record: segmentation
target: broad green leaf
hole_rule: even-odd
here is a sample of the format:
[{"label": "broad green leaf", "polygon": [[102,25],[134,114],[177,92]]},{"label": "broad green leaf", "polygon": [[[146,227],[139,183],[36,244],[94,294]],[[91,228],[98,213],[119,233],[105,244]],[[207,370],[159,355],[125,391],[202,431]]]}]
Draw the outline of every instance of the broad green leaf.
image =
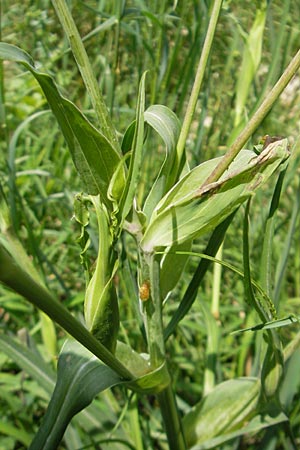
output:
[{"label": "broad green leaf", "polygon": [[288,358],[285,368],[285,375],[282,384],[280,388],[280,401],[282,405],[285,410],[289,411],[292,404],[293,400],[297,395],[299,391],[300,379],[300,350],[299,345]]},{"label": "broad green leaf", "polygon": [[[160,287],[161,295],[162,299],[165,299],[169,293],[174,289],[178,282],[190,255],[188,253],[191,249],[192,245],[192,241],[187,241],[183,243],[176,246],[176,244],[170,247],[163,256],[160,265],[161,266],[160,273]],[[177,252],[182,252],[181,254]]]},{"label": "broad green leaf", "polygon": [[143,376],[150,371],[149,356],[148,354],[141,355],[136,352],[128,345],[122,342],[118,341],[116,351],[116,356],[119,360],[125,364],[128,369],[133,373],[136,378]]},{"label": "broad green leaf", "polygon": [[70,340],[65,343],[59,358],[58,363],[57,382],[44,419],[40,428],[29,448],[31,450],[50,450],[57,448],[72,417],[90,404],[95,396],[100,392],[114,385],[121,383],[121,378],[112,370],[103,364],[93,355],[87,350],[75,341]]},{"label": "broad green leaf", "polygon": [[184,432],[188,446],[198,445],[217,436],[230,432],[243,425],[245,421],[249,420],[249,417],[255,413],[258,405],[261,388],[260,379],[243,377],[226,381],[218,385],[198,404],[184,417],[183,422]]},{"label": "broad green leaf", "polygon": [[288,417],[284,413],[280,411],[279,412],[275,405],[270,411],[263,412],[257,415],[248,422],[246,422],[238,429],[207,440],[207,441],[199,443],[189,449],[192,450],[204,450],[220,448],[219,446],[224,443],[232,440],[246,434],[252,434],[257,433],[265,428],[274,426],[279,424],[283,422],[288,422]]},{"label": "broad green leaf", "polygon": [[[50,76],[39,71],[34,66],[34,62],[28,54],[17,47],[4,43],[0,43],[0,58],[6,60],[15,61],[24,65],[33,75],[39,83],[50,106],[60,126],[69,148],[76,168],[84,184],[84,187],[87,193],[94,195],[100,194],[103,202],[110,206],[110,201],[107,197],[107,192],[110,181],[119,163],[121,157],[104,135],[93,126],[74,104],[62,96],[59,92],[53,80]],[[125,181],[124,171],[120,171],[119,182],[119,187],[114,190],[117,192],[122,192]]]},{"label": "broad green leaf", "polygon": [[220,160],[219,158],[208,161],[195,168],[179,181],[159,203],[154,211],[141,243],[142,250],[147,253],[151,253],[156,249],[182,243],[195,238],[213,229],[227,217],[263,184],[289,155],[287,140],[283,139],[267,146],[258,156],[253,151],[245,150],[240,153],[220,179],[220,180],[200,189],[208,175]]},{"label": "broad green leaf", "polygon": [[169,385],[171,381],[166,363],[165,361],[162,365],[156,368],[150,372],[138,378],[133,382],[128,382],[127,385],[132,390],[141,394],[156,394],[160,392],[164,389]]},{"label": "broad green leaf", "polygon": [[162,105],[151,105],[144,113],[145,122],[153,128],[160,136],[163,140],[166,147],[166,155],[156,179],[146,200],[143,211],[148,218],[157,204],[163,196],[174,184],[177,178],[180,162],[177,154],[176,147],[180,131],[180,123],[176,115],[168,108]]}]

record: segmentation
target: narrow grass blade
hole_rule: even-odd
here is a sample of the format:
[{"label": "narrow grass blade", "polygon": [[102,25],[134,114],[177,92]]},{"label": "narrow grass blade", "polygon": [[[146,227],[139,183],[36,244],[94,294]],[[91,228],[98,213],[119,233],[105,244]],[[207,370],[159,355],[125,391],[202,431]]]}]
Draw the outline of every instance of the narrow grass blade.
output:
[{"label": "narrow grass blade", "polygon": [[[276,330],[267,330],[267,338],[264,344],[265,350],[264,358],[262,363],[261,376],[263,391],[267,399],[274,398],[278,391],[282,379],[284,362],[281,343],[279,335]],[[259,316],[263,322],[267,322],[276,317],[276,311],[273,303],[264,304],[258,299],[254,295],[251,278],[250,265],[249,240],[249,218],[250,200],[247,202],[245,214],[243,233],[243,253],[245,293],[247,297],[250,307],[256,310]]]},{"label": "narrow grass blade", "polygon": [[252,326],[252,327],[245,328],[241,330],[237,330],[231,333],[232,334],[237,334],[242,333],[248,331],[258,331],[265,330],[282,327],[297,323],[300,324],[300,317],[294,316],[292,315],[287,317],[267,322],[264,322],[260,324]]},{"label": "narrow grass blade", "polygon": [[23,448],[28,448],[29,443],[30,445],[31,437],[26,431],[19,428],[4,421],[0,420],[0,433],[5,436],[9,436],[14,438],[16,440],[21,443],[26,447]]},{"label": "narrow grass blade", "polygon": [[6,335],[0,334],[1,351],[5,352],[10,358],[14,361],[28,374],[34,379],[36,379],[41,387],[42,387],[49,396],[53,391],[55,383],[55,374],[50,365],[46,364],[44,360],[40,357],[38,353],[29,349],[22,345],[14,339]]},{"label": "narrow grass blade", "polygon": [[269,212],[265,227],[265,231],[264,235],[262,255],[261,257],[260,274],[261,285],[263,289],[264,289],[268,296],[271,296],[272,288],[272,275],[271,271],[272,263],[272,256],[274,233],[274,228],[275,214],[278,208],[284,178],[286,170],[282,170],[279,175],[275,188],[273,195]]},{"label": "narrow grass blade", "polygon": [[136,110],[136,115],[135,128],[132,145],[132,153],[130,161],[129,171],[122,197],[120,203],[120,211],[121,217],[120,221],[122,224],[131,209],[133,205],[133,200],[135,196],[137,184],[141,174],[142,157],[144,133],[144,120],[145,98],[145,85],[146,71],[142,77],[140,83],[137,107]]},{"label": "narrow grass blade", "polygon": [[287,267],[288,260],[288,256],[293,244],[293,237],[294,237],[297,224],[297,220],[299,219],[300,209],[300,183],[299,182],[295,195],[295,200],[293,204],[293,208],[288,231],[286,237],[282,246],[281,256],[278,262],[276,269],[274,287],[274,303],[276,307],[279,302],[281,289],[285,272]]},{"label": "narrow grass blade", "polygon": [[101,92],[99,88],[99,84],[96,77],[75,23],[68,6],[68,3],[64,0],[51,0],[64,30],[68,38],[71,49],[86,87],[91,99],[95,112],[97,116],[100,128],[103,134],[116,150],[118,153],[119,147],[115,130]]},{"label": "narrow grass blade", "polygon": [[[211,261],[202,258],[186,290],[178,308],[165,329],[164,336],[166,341],[174,331],[179,323],[187,313],[191,307],[196,298],[199,287],[211,263]],[[221,224],[216,227],[211,236],[204,253],[211,256],[215,256],[223,240],[227,230],[236,212],[235,210],[231,215],[224,220]]]}]

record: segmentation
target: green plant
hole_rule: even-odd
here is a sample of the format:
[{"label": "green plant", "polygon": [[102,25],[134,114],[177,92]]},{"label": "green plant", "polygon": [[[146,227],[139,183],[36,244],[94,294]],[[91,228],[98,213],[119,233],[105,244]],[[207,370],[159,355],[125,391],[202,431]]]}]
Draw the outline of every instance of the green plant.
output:
[{"label": "green plant", "polygon": [[[271,221],[278,204],[289,153],[287,139],[280,139],[268,145],[259,145],[253,150],[241,150],[256,130],[300,65],[299,51],[281,77],[242,130],[233,141],[224,157],[209,159],[189,170],[185,149],[208,59],[222,2],[214,2],[192,93],[189,99],[182,128],[176,115],[168,107],[157,104],[145,108],[146,72],[141,77],[134,121],[127,128],[120,145],[112,122],[66,2],[52,0],[63,27],[93,106],[96,126],[70,101],[60,94],[52,78],[38,69],[29,55],[16,46],[0,43],[0,59],[20,62],[37,80],[61,129],[84,188],[84,193],[75,196],[74,215],[81,229],[79,240],[87,284],[84,303],[84,325],[76,318],[49,292],[16,235],[15,224],[4,194],[1,190],[0,281],[26,298],[71,335],[62,348],[58,361],[57,380],[45,418],[29,448],[57,448],[71,419],[90,404],[96,395],[107,388],[120,386],[140,397],[151,395],[157,396],[166,432],[168,444],[171,449],[212,448],[242,436],[287,421],[279,397],[284,361],[291,357],[289,347],[284,349],[277,328],[279,324],[268,283],[271,275],[268,267],[272,234]],[[266,331],[255,373],[251,376],[236,377],[219,384],[191,409],[182,422],[179,414],[167,359],[166,342],[192,305],[211,261],[227,266],[215,257],[236,211],[246,200],[243,243],[243,273],[226,264],[244,280],[247,301],[252,311],[256,311],[263,324],[259,326]],[[248,222],[250,207],[250,198],[277,170],[279,174],[270,211],[262,261],[265,269],[259,284],[251,278]],[[135,251],[138,290],[130,301],[136,303],[137,317],[147,354],[136,349],[129,338],[126,344],[118,341],[120,321],[119,310],[121,298],[116,286],[116,276],[129,260],[133,245]],[[150,170],[144,173],[145,137],[152,128],[165,143],[166,155],[153,181]],[[168,324],[165,311],[169,293],[177,288],[189,256],[201,256],[200,262]],[[87,252],[95,219],[99,242],[96,266],[91,268]],[[0,338],[5,352],[13,352],[16,361],[24,351],[7,336],[1,334]],[[39,363],[29,351],[20,363],[34,378],[38,376],[30,363],[31,359],[37,367]],[[193,243],[210,232],[210,236],[204,252],[196,252]],[[53,375],[47,381],[47,369],[43,364],[41,372],[45,390],[50,393],[53,383]],[[250,79],[245,95],[240,97],[235,127],[240,127],[240,111],[245,106]],[[210,339],[215,339],[214,321],[206,310],[206,319],[210,324]],[[143,444],[137,436],[135,446],[141,449]],[[158,81],[155,77],[152,87],[152,98]],[[28,445],[28,439],[26,435],[22,441]],[[293,346],[300,339],[296,336]]]}]

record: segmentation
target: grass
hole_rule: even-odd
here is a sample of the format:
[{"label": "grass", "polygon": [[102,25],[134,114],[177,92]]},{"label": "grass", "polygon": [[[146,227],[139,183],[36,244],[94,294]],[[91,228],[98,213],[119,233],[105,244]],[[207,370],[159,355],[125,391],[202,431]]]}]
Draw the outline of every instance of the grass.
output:
[{"label": "grass", "polygon": [[[165,413],[174,404],[171,390],[132,395],[131,390],[119,385],[102,393],[72,420],[60,448],[160,448],[185,448],[184,443],[170,443],[170,434],[164,432],[177,424],[180,437],[180,422],[202,398],[223,382],[243,377],[259,377],[263,365],[263,383],[270,383],[262,393],[260,406],[251,412],[254,416],[263,408],[281,424],[242,431],[225,442],[213,440],[232,431],[232,425],[224,425],[224,431],[208,437],[204,448],[248,449],[295,448],[299,445],[299,349],[299,324],[281,328],[280,337],[284,356],[288,345],[294,345],[286,364],[284,377],[276,390],[276,369],[280,370],[280,364],[273,366],[260,332],[230,333],[237,330],[259,324],[261,320],[255,311],[256,304],[246,302],[244,279],[225,265],[217,274],[212,265],[204,277],[196,281],[195,300],[164,345],[156,327],[149,338],[147,327],[154,327],[150,312],[138,303],[138,287],[144,280],[148,262],[140,264],[135,237],[123,232],[116,245],[119,265],[114,284],[119,297],[120,323],[118,338],[139,353],[147,353],[150,338],[150,355],[160,364],[164,346],[179,413]],[[82,228],[74,218],[74,196],[83,189],[58,126],[40,89],[32,76],[15,64],[4,62],[3,67],[1,153],[0,178],[10,212],[12,230],[18,236],[50,292],[82,323],[84,319],[85,275],[80,259],[79,235],[84,229],[89,233],[90,244],[85,259],[92,274],[95,267],[99,240],[96,217],[90,209],[90,225]],[[134,119],[140,80],[144,71],[150,70],[145,84],[146,107],[157,102],[168,106],[183,122],[211,11],[207,3],[189,0],[174,6],[171,2],[96,2],[72,2],[72,14],[85,44],[95,75],[117,131],[119,145],[130,122]],[[183,140],[189,164],[192,168],[213,157],[223,155],[268,93],[297,50],[299,10],[294,2],[274,2],[267,4],[261,38],[262,55],[254,68],[242,62],[261,3],[224,1],[190,130]],[[65,340],[65,333],[16,293],[2,285],[0,293],[1,335],[13,340],[6,343],[0,355],[1,377],[1,448],[27,448],[40,425],[54,385],[57,357]],[[264,134],[288,137],[292,151],[274,221],[267,261],[271,273],[266,273],[262,256],[268,213],[278,177],[274,175],[255,195],[250,208],[249,254],[246,258],[251,267],[251,278],[265,286],[266,280],[271,281],[270,296],[276,306],[279,318],[297,313],[300,295],[298,238],[299,230],[299,134],[297,122],[299,111],[298,74],[248,139],[247,148],[252,148]],[[83,110],[94,125],[98,127],[98,119],[77,68],[61,25],[50,2],[9,4],[4,1],[2,5],[1,28],[2,40],[21,47],[32,55],[37,64],[53,76],[63,94]],[[192,251],[183,275],[162,307],[164,331],[183,300],[200,260],[199,253],[205,253],[209,235],[196,238],[184,251]],[[142,206],[164,159],[165,146],[161,138],[147,125],[141,178],[134,193]],[[220,259],[245,272],[245,241],[243,251],[243,232],[245,209],[242,205],[227,231]],[[236,98],[244,98],[241,117],[236,112]],[[226,384],[216,402],[223,403],[227,393]],[[199,420],[210,424],[210,419],[202,409]],[[153,378],[158,386],[167,374],[161,368],[161,379]],[[150,265],[149,280],[155,279],[155,268]],[[251,76],[249,88],[245,91],[245,76]],[[282,407],[290,422],[284,421],[278,404]],[[152,353],[151,344],[160,346],[160,352]],[[41,378],[48,376],[49,385],[41,384]],[[269,387],[277,392],[266,398]],[[17,20],[21,6],[23,21]],[[213,412],[220,423],[221,412]],[[128,356],[125,352],[123,363],[128,364]],[[171,257],[171,267],[178,263]],[[148,323],[140,313],[142,307]],[[161,411],[166,423],[162,427]],[[43,375],[36,373],[40,365]],[[210,311],[214,300],[214,314]]]}]

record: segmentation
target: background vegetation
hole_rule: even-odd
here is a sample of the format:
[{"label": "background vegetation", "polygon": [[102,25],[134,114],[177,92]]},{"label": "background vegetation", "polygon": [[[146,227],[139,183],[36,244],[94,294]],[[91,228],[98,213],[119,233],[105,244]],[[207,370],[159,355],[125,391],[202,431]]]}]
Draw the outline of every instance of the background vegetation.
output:
[{"label": "background vegetation", "polygon": [[[79,227],[73,217],[74,197],[82,188],[62,135],[34,78],[15,64],[4,62],[1,78],[1,130],[0,179],[7,196],[15,230],[43,276],[47,285],[68,309],[81,319],[85,287],[84,269],[80,263]],[[146,86],[146,105],[162,103],[183,119],[205,35],[211,6],[209,1],[120,1],[74,1],[69,3],[120,138],[135,115],[138,87],[143,71],[149,70]],[[282,72],[298,48],[300,40],[300,1],[275,1],[224,1],[204,82],[186,147],[190,166],[222,154]],[[167,349],[179,407],[182,415],[216,384],[239,376],[250,375],[259,357],[257,351],[260,333],[229,334],[234,330],[260,323],[244,300],[244,287],[240,277],[228,269],[218,270],[212,267],[201,286],[196,302],[168,341]],[[299,153],[300,74],[294,78],[248,144],[249,149],[265,134],[288,137],[292,153],[275,222],[272,270],[275,290],[273,299],[281,317],[299,313],[300,294],[299,211],[300,206]],[[62,92],[94,121],[92,108],[60,24],[50,1],[3,1],[1,5],[1,39],[28,51],[43,70],[53,75]],[[166,448],[159,408],[153,396],[129,399],[127,391],[116,388],[95,399],[93,407],[95,431],[91,434],[85,433],[85,425],[75,424],[83,448],[125,448],[117,440],[125,442],[128,448],[139,448],[136,439],[143,441],[144,448]],[[0,352],[0,449],[26,448],[37,429],[50,397],[5,351]],[[14,335],[32,351],[41,354],[51,373],[55,371],[57,355],[66,336],[60,329],[55,328],[22,297],[0,286],[0,302],[1,332]],[[127,242],[130,257],[118,275],[118,287],[122,301],[120,306],[121,326],[119,337],[123,342],[134,342],[136,351],[145,351],[132,299],[138,290],[131,275],[136,273],[136,255]],[[276,181],[275,176],[255,197],[252,203],[250,236],[252,277],[260,281],[262,247],[270,201]],[[296,442],[300,443],[300,383],[299,350],[295,350],[290,375],[283,384],[281,393]],[[283,425],[223,445],[221,449],[288,449],[291,442]],[[242,232],[243,212],[242,207],[228,230],[224,244],[222,259],[242,269]],[[142,200],[149,188],[149,175],[157,169],[164,157],[163,143],[152,133],[146,143],[147,147],[143,168],[145,180],[136,194]],[[165,306],[165,315],[171,317],[198,263],[197,258],[190,258],[185,275]],[[282,335],[284,344],[291,342],[299,332],[299,324],[283,328]],[[257,65],[252,69],[247,66],[247,53],[252,43],[256,45]],[[91,225],[90,260],[95,261],[97,237]],[[253,29],[259,11],[266,7],[265,22]],[[193,251],[203,251],[207,240],[200,238],[194,244]],[[79,449],[72,441],[70,435],[68,448]],[[214,354],[214,361],[207,361],[208,354]],[[138,429],[132,430],[132,423],[138,423]],[[138,413],[140,421],[132,421]]]}]

